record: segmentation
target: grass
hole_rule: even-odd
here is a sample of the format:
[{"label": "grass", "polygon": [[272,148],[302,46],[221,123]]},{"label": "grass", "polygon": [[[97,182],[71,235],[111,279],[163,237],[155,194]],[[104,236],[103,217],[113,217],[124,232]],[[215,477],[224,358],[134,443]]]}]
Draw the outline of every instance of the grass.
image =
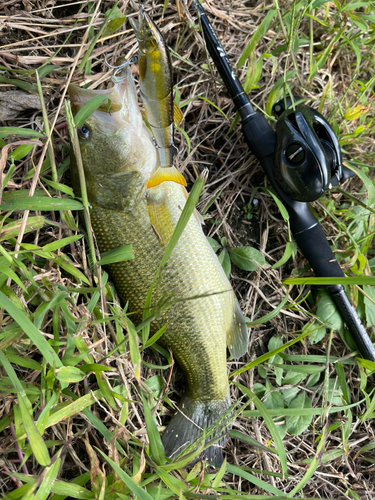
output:
[{"label": "grass", "polygon": [[[375,398],[371,363],[357,358],[350,338],[326,293],[306,286],[317,282],[290,240],[287,224],[261,170],[243,142],[232,104],[207,56],[200,34],[182,1],[168,6],[158,1],[150,11],[162,29],[171,48],[176,87],[184,117],[181,133],[176,133],[180,169],[189,182],[189,191],[202,169],[209,166],[209,175],[198,206],[204,212],[206,233],[220,254],[252,329],[248,355],[238,361],[228,361],[232,400],[239,401],[222,468],[209,470],[201,463],[185,468],[197,453],[167,463],[159,436],[180,395],[181,382],[170,354],[157,345],[158,333],[148,338],[152,315],[136,326],[119,301],[102,264],[121,257],[112,254],[99,257],[89,231],[79,224],[78,212],[84,210],[89,228],[88,200],[75,200],[69,173],[69,137],[63,108],[67,82],[103,89],[112,77],[103,59],[112,52],[129,57],[136,51],[136,41],[124,17],[135,14],[125,1],[68,2],[52,6],[11,0],[0,8],[5,27],[0,54],[0,91],[23,91],[43,97],[41,111],[26,109],[0,129],[2,192],[0,240],[0,394],[0,488],[4,498],[152,499],[182,498],[235,499],[297,498],[374,499],[374,426]],[[256,107],[270,116],[273,103],[289,92],[300,94],[328,118],[339,138],[345,161],[358,175],[312,204],[347,276],[347,290],[370,334],[375,324],[375,295],[371,276],[375,267],[374,232],[374,63],[372,50],[375,24],[375,9],[371,2],[240,2],[204,4],[226,52]],[[254,265],[253,255],[260,255],[268,265]],[[133,257],[129,247],[118,251],[125,258]]]}]

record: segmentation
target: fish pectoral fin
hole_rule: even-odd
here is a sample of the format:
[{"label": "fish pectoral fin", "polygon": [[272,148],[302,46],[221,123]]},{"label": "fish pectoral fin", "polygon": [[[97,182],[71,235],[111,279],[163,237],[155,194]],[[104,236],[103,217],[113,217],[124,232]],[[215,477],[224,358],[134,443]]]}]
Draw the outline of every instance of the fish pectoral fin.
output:
[{"label": "fish pectoral fin", "polygon": [[146,198],[150,221],[153,230],[159,242],[164,250],[165,250],[174,232],[175,225],[170,214],[167,202],[167,196],[165,192],[155,194],[148,192]]},{"label": "fish pectoral fin", "polygon": [[149,179],[146,186],[148,188],[155,187],[163,182],[167,181],[171,181],[181,185],[186,186],[187,184],[185,179],[182,174],[178,171],[176,167],[172,166],[170,167],[159,167],[157,170]]},{"label": "fish pectoral fin", "polygon": [[177,102],[173,102],[173,117],[174,125],[175,127],[179,127],[183,119],[183,114],[180,108],[179,107],[176,103]]},{"label": "fish pectoral fin", "polygon": [[242,312],[238,302],[235,297],[235,301],[233,309],[232,320],[227,332],[227,345],[230,352],[232,358],[236,359],[242,356],[247,352],[248,346],[248,329]]}]

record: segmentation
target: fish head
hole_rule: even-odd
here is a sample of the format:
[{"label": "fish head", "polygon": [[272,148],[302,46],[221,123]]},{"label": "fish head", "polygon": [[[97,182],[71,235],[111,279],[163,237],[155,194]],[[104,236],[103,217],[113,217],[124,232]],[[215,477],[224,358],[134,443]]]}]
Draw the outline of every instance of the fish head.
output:
[{"label": "fish head", "polygon": [[155,50],[160,50],[161,44],[164,44],[164,40],[163,40],[159,31],[153,22],[151,18],[147,12],[146,13],[142,4],[140,9],[138,22],[130,18],[130,22],[137,39],[138,43],[139,49],[142,55],[146,56],[150,56]]},{"label": "fish head", "polygon": [[96,90],[84,89],[71,85],[68,89],[74,115],[92,98],[98,96],[107,96],[108,100],[104,101],[96,111],[88,118],[83,126],[78,129],[78,133],[82,158],[85,169],[95,176],[99,174],[111,175],[121,172],[140,171],[147,179],[157,167],[156,162],[157,155],[149,133],[143,123],[142,116],[139,109],[135,87],[132,75],[129,67],[125,67],[121,78],[109,90]]}]

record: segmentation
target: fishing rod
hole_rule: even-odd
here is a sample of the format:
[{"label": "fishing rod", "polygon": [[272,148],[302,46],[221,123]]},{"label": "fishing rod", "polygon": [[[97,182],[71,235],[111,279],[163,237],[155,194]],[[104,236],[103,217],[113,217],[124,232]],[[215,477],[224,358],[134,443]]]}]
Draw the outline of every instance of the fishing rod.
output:
[{"label": "fishing rod", "polygon": [[[274,189],[288,211],[291,231],[298,246],[309,263],[317,277],[328,277],[341,278],[345,276],[330,247],[323,230],[310,208],[308,201],[312,201],[318,193],[320,197],[326,188],[335,183],[334,178],[340,182],[349,176],[348,169],[342,166],[340,149],[335,135],[324,118],[316,111],[308,113],[303,105],[297,105],[294,110],[294,117],[290,116],[287,111],[281,115],[275,133],[264,116],[254,110],[225,53],[203,9],[197,0],[193,0],[192,6],[198,12],[207,48],[220,74],[240,117],[243,136],[249,148],[262,166]],[[352,336],[361,354],[364,358],[375,362],[375,348],[348,297],[342,285],[325,286]],[[331,158],[334,170],[331,177],[327,163],[327,151]],[[287,165],[302,166],[302,174],[294,168],[288,170]],[[313,174],[308,168],[312,166]]]}]

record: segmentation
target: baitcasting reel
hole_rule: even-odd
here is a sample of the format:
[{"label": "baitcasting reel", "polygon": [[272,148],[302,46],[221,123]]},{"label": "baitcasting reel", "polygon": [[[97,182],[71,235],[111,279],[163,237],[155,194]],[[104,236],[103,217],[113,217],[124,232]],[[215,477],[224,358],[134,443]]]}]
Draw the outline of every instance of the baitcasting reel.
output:
[{"label": "baitcasting reel", "polygon": [[[355,175],[352,171],[343,166],[340,148],[336,135],[324,117],[316,110],[302,103],[295,105],[294,109],[290,108],[291,100],[287,98],[286,102],[288,109],[284,108],[284,100],[279,101],[273,108],[274,113],[279,117],[276,127],[276,142],[274,162],[274,175],[276,181],[285,194],[295,201],[308,202],[314,201],[321,197],[328,189],[341,183],[349,177]],[[295,102],[302,98],[294,98]]]}]

